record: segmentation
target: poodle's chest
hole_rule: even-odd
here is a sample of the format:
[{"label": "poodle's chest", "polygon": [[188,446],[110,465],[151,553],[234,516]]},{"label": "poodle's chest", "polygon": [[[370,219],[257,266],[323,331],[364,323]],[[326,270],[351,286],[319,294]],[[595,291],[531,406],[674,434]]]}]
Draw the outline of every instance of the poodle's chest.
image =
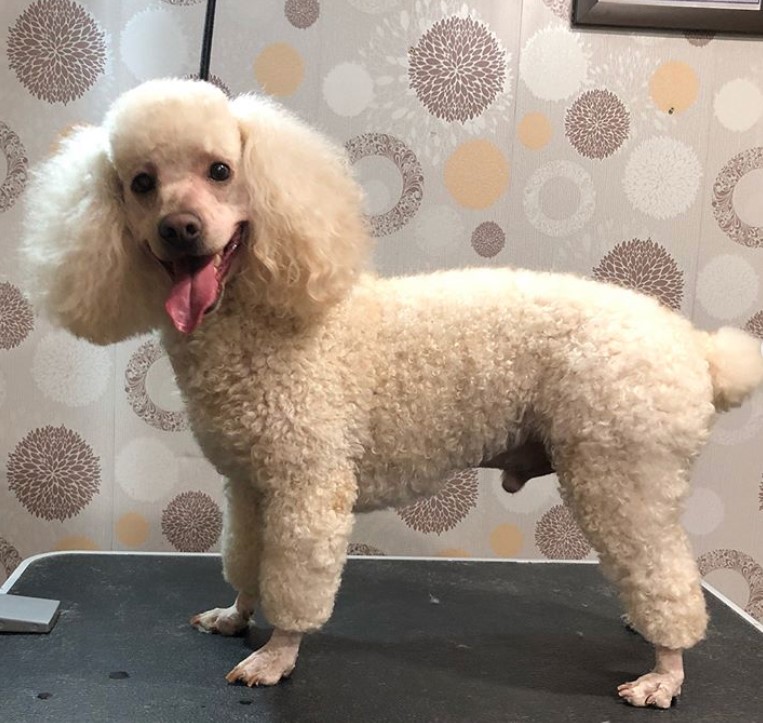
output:
[{"label": "poodle's chest", "polygon": [[192,431],[204,455],[215,467],[220,474],[230,478],[248,476],[252,461],[252,451],[268,422],[262,411],[265,406],[265,387],[250,363],[246,363],[232,350],[224,349],[203,354],[195,353],[192,346],[171,340],[165,341],[180,390],[183,395]]},{"label": "poodle's chest", "polygon": [[167,346],[179,386],[184,396],[192,430],[204,454],[220,473],[227,477],[252,477],[257,470],[286,447],[293,446],[302,428],[322,428],[321,410],[331,409],[334,419],[338,418],[337,403],[331,403],[336,382],[316,373],[312,365],[305,361],[305,356],[297,354],[283,345],[274,351],[268,351],[254,343],[222,345],[217,341],[214,345],[205,339],[203,344],[172,340]]}]

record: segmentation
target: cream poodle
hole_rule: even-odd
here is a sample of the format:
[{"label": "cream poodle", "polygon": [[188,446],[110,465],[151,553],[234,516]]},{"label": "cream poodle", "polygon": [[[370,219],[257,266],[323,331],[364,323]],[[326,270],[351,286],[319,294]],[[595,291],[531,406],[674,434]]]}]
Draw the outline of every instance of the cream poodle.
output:
[{"label": "cream poodle", "polygon": [[516,492],[528,478],[556,471],[565,501],[600,557],[602,568],[617,587],[632,626],[656,647],[655,670],[620,687],[619,695],[633,705],[668,707],[683,683],[682,651],[703,639],[707,618],[698,570],[679,517],[692,463],[706,439],[717,411],[740,404],[763,379],[760,342],[733,328],[707,334],[645,295],[572,276],[507,269],[474,269],[383,280],[363,270],[370,246],[360,192],[342,150],[269,100],[249,94],[231,101],[211,85],[197,81],[159,80],[146,83],[118,98],[101,127],[80,127],[40,166],[29,192],[22,255],[30,294],[54,321],[83,338],[104,345],[159,329],[172,362],[199,446],[227,481],[223,558],[225,576],[238,593],[234,605],[201,613],[192,622],[203,630],[231,634],[245,629],[257,604],[275,629],[269,642],[233,668],[227,680],[272,685],[293,671],[302,635],[320,628],[332,613],[355,512],[400,505],[436,492],[454,470],[478,466],[503,469],[506,489]]}]

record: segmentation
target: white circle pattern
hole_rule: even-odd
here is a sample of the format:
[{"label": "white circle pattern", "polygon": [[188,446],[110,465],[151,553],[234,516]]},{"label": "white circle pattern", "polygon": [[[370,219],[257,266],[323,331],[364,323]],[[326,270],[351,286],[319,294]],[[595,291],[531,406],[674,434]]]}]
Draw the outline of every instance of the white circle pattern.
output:
[{"label": "white circle pattern", "polygon": [[567,99],[579,91],[588,78],[589,62],[589,54],[580,35],[571,33],[568,29],[554,26],[541,30],[531,37],[525,45],[520,55],[520,76],[532,94],[541,100],[556,101]]},{"label": "white circle pattern", "polygon": [[760,119],[763,114],[763,94],[755,82],[747,78],[738,78],[725,83],[717,93],[714,100],[714,110],[716,118],[727,129],[734,132],[743,132],[751,129]]},{"label": "white circle pattern", "polygon": [[143,81],[157,77],[182,76],[187,70],[187,62],[189,57],[188,42],[178,24],[175,14],[168,9],[156,7],[144,10],[133,16],[126,24],[121,35],[121,56],[124,63],[137,79]]},{"label": "white circle pattern", "polygon": [[695,535],[706,535],[714,531],[722,524],[725,514],[723,501],[715,491],[706,487],[696,487],[686,501],[685,508],[682,518],[682,523],[688,532]]},{"label": "white circle pattern", "polygon": [[453,207],[441,204],[426,207],[417,217],[413,229],[417,247],[429,255],[436,256],[457,246],[465,237],[462,217]]},{"label": "white circle pattern", "polygon": [[31,372],[37,386],[47,398],[70,407],[82,407],[97,401],[104,393],[110,379],[112,351],[75,338],[66,332],[56,330],[47,334],[38,342],[33,356]]},{"label": "white circle pattern", "polygon": [[644,141],[635,148],[627,162],[623,178],[623,184],[626,195],[634,208],[651,217],[658,219],[666,219],[673,218],[687,211],[696,199],[702,174],[699,160],[694,150],[683,142],[664,136],[658,136]]},{"label": "white circle pattern", "polygon": [[[590,220],[595,210],[596,194],[593,182],[589,173],[581,165],[568,161],[558,160],[549,162],[534,172],[524,189],[523,203],[526,216],[532,225],[547,236],[560,237],[569,235],[583,228]],[[554,179],[565,179],[572,182],[577,187],[579,194],[578,208],[570,215],[562,219],[553,218],[542,209],[541,198],[541,191],[547,183],[553,183]]]},{"label": "white circle pattern", "polygon": [[369,105],[374,98],[373,80],[365,67],[357,63],[346,62],[337,65],[328,72],[323,82],[323,92],[324,100],[335,114],[345,117],[354,117],[363,112]]},{"label": "white circle pattern", "polygon": [[129,497],[138,501],[155,502],[167,496],[178,483],[179,475],[179,462],[171,450],[157,438],[141,437],[130,441],[119,452],[115,461],[115,477],[118,484]]},{"label": "white circle pattern", "polygon": [[759,284],[758,275],[750,263],[741,257],[728,254],[713,257],[699,272],[697,282],[697,298],[707,313],[717,319],[728,321],[742,316],[755,302],[758,296]]}]

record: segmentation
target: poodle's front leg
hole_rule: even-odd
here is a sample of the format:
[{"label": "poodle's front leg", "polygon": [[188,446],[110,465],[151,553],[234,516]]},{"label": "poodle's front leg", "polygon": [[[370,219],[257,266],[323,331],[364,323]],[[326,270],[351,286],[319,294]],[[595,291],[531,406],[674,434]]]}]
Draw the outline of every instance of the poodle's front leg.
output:
[{"label": "poodle's front leg", "polygon": [[226,680],[231,683],[241,680],[250,687],[257,685],[273,685],[291,674],[295,666],[303,633],[299,632],[289,632],[275,628],[268,642],[261,648],[236,665],[226,676]]},{"label": "poodle's front leg", "polygon": [[263,500],[262,556],[260,562],[260,600],[264,616],[276,627],[270,641],[236,666],[226,678],[231,682],[240,680],[248,685],[270,685],[289,675],[294,668],[303,633],[317,630],[326,622],[332,611],[346,557],[347,544],[353,521],[352,511],[356,496],[355,477],[350,468],[321,475],[311,469],[303,474],[284,479],[267,493]]},{"label": "poodle's front leg", "polygon": [[257,603],[260,540],[257,495],[249,479],[227,481],[225,486],[226,506],[224,517],[222,544],[223,569],[225,578],[238,592],[234,605],[224,608],[214,608],[194,616],[190,622],[201,631],[219,633],[225,635],[234,635],[246,629]]}]

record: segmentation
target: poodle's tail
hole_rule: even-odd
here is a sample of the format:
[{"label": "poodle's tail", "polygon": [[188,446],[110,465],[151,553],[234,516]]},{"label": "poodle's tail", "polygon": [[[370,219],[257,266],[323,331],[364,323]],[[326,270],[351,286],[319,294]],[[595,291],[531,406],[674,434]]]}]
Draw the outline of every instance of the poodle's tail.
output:
[{"label": "poodle's tail", "polygon": [[714,395],[714,405],[718,411],[725,411],[738,406],[759,386],[763,383],[763,346],[760,340],[741,330],[729,327],[724,327],[713,333],[706,336],[706,358],[710,366]]}]

